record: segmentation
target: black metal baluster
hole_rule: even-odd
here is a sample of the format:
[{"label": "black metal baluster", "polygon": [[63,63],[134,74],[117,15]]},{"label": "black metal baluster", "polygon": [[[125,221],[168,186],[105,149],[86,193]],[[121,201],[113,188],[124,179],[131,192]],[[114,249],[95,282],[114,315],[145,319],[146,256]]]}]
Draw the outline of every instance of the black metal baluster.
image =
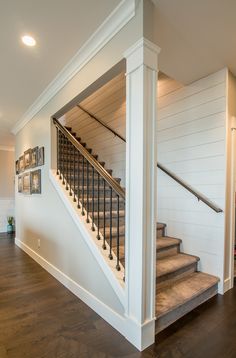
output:
[{"label": "black metal baluster", "polygon": [[91,226],[92,231],[95,231],[94,220],[94,194],[95,196],[94,189],[94,167],[92,167],[92,228]]},{"label": "black metal baluster", "polygon": [[119,272],[120,270],[120,254],[119,250],[120,242],[119,243],[120,236],[119,238],[120,234],[119,229],[120,229],[119,214],[120,203],[119,202],[119,195],[117,195],[117,261],[116,268]]},{"label": "black metal baluster", "polygon": [[56,131],[57,135],[56,133],[57,148],[56,154],[57,156],[57,175],[59,175],[59,130],[56,126]]},{"label": "black metal baluster", "polygon": [[100,240],[100,177],[99,172],[97,175],[98,179],[97,190],[98,188],[97,203],[98,203],[97,206],[98,219],[97,230],[97,239]]},{"label": "black metal baluster", "polygon": [[70,188],[69,193],[69,195],[72,196],[72,168],[73,168],[71,164],[72,157],[71,153],[72,145],[69,141],[69,151],[68,149],[69,157],[69,190]]},{"label": "black metal baluster", "polygon": [[109,243],[110,247],[109,258],[111,260],[113,259],[112,252],[112,187],[110,187],[110,239]]},{"label": "black metal baluster", "polygon": [[70,189],[69,188],[68,183],[69,167],[68,148],[68,144],[69,142],[67,138],[66,139],[66,170],[67,168],[66,173],[66,190]]},{"label": "black metal baluster", "polygon": [[76,172],[75,168],[76,162],[76,149],[73,145],[73,192],[74,194],[73,201],[76,202],[75,194],[76,180]]},{"label": "black metal baluster", "polygon": [[82,215],[85,215],[84,208],[84,156],[82,156]]},{"label": "black metal baluster", "polygon": [[62,134],[60,130],[59,132],[59,178],[61,181],[62,177]]},{"label": "black metal baluster", "polygon": [[87,173],[87,178],[86,182],[87,190],[87,215],[86,222],[89,223],[89,163],[87,159],[87,167],[86,165]]},{"label": "black metal baluster", "polygon": [[80,153],[81,152],[77,151],[77,161],[78,159],[77,166],[77,197],[78,199],[77,206],[79,210],[81,208],[80,201],[80,170],[81,172],[80,167]]},{"label": "black metal baluster", "polygon": [[102,247],[105,251],[106,247],[105,235],[106,233],[106,216],[105,218],[106,210],[105,204],[106,192],[106,182],[107,181],[103,180],[103,195],[104,193],[103,200],[103,227],[104,227],[103,234],[103,245]]},{"label": "black metal baluster", "polygon": [[62,142],[62,164],[63,162],[62,169],[62,174],[63,180],[62,182],[64,186],[65,184],[65,137],[63,133]]}]

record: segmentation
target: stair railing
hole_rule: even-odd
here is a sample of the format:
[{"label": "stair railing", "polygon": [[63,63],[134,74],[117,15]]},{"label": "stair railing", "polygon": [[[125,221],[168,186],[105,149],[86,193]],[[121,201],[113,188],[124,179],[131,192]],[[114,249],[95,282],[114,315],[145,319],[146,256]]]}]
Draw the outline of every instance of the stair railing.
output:
[{"label": "stair railing", "polygon": [[83,145],[70,131],[69,129],[61,125],[57,119],[53,118],[53,122],[56,128],[57,156],[57,174],[65,187],[69,192],[69,195],[73,197],[73,201],[77,203],[77,207],[86,218],[87,223],[91,223],[91,230],[97,232],[97,240],[103,240],[102,247],[105,251],[108,247],[108,256],[111,261],[115,252],[116,258],[116,269],[120,272],[120,208],[123,206],[122,210],[124,210],[125,202],[125,191],[118,183],[104,168],[96,159]]},{"label": "stair railing", "polygon": [[[179,177],[173,173],[168,169],[164,166],[158,162],[157,163],[157,167],[166,174],[196,197],[198,201],[201,201],[213,210],[218,213],[223,212],[223,210],[215,204],[202,194],[193,188]],[[122,141],[126,143],[126,139],[119,134],[110,127],[100,119],[99,120],[96,116],[80,105],[77,105],[77,107],[86,113],[93,119],[95,120],[104,127],[111,132],[117,137],[121,139]]]}]

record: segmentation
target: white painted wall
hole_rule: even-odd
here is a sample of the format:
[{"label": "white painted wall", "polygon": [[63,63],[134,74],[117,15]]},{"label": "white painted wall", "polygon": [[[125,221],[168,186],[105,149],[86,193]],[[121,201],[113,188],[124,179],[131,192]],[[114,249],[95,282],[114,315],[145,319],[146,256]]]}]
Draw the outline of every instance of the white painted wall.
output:
[{"label": "white painted wall", "polygon": [[[24,126],[16,135],[16,158],[30,147],[45,146],[45,164],[42,168],[42,195],[26,196],[16,193],[17,243],[40,262],[44,262],[47,267],[54,267],[61,276],[65,275],[83,290],[93,303],[93,308],[100,312],[105,311],[111,313],[101,315],[116,327],[123,317],[124,308],[109,283],[105,274],[100,268],[85,242],[80,232],[60,199],[49,178],[49,171],[51,167],[51,154],[54,150],[51,146],[51,122],[50,117],[105,73],[122,59],[124,51],[139,39],[141,35],[140,25],[140,15],[138,11],[136,16],[116,35],[85,65],[71,79],[67,84],[63,84],[62,89],[47,101],[43,100],[44,105],[42,109],[38,111],[34,109],[29,113],[37,112],[29,122],[27,117]],[[125,335],[131,337],[132,332],[125,332],[126,327],[123,323],[117,328]],[[40,239],[40,247],[37,246]]]},{"label": "white painted wall", "polygon": [[14,153],[12,149],[4,148],[0,149],[0,232],[7,232],[7,216],[15,216],[15,212],[14,208],[15,204],[14,197],[14,172],[15,168],[14,159]]},{"label": "white painted wall", "polygon": [[[212,201],[225,210],[226,160],[226,87],[227,69],[220,71],[159,98],[159,108],[157,128],[158,144],[158,161]],[[183,240],[182,248],[184,252],[199,256],[201,260],[199,267],[202,271],[219,276],[221,280],[220,288],[223,292],[224,270],[224,251],[225,217],[224,213],[217,214],[204,204],[200,202],[190,193],[158,169],[158,221],[167,223],[167,235],[179,237]]]}]

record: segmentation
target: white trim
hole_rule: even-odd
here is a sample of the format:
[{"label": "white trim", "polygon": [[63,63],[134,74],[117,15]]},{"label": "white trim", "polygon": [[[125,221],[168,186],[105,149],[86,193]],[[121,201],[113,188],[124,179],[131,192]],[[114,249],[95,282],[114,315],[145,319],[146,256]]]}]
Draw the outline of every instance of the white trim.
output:
[{"label": "white trim", "polygon": [[[228,277],[228,278],[224,280],[224,289],[222,293],[223,294],[225,293],[232,288],[233,288],[233,286],[232,282],[231,277]],[[219,293],[221,293],[220,291],[219,289]]]},{"label": "white trim", "polygon": [[19,120],[12,129],[12,134],[17,134],[51,99],[98,53],[135,15],[135,0],[122,0],[121,2],[98,28],[79,50],[75,55],[42,93]]},{"label": "white trim", "polygon": [[124,272],[123,270],[119,271],[116,270],[116,260],[109,260],[107,252],[102,249],[102,240],[97,240],[96,236],[96,232],[91,231],[91,224],[86,222],[86,216],[82,216],[77,208],[77,204],[73,201],[73,197],[68,195],[68,193],[63,185],[56,175],[55,170],[49,170],[49,177],[53,185],[66,208],[80,232],[85,242],[89,248],[91,252],[97,261],[110,284],[121,303],[124,306],[125,299],[124,284],[123,280]]},{"label": "white trim", "polygon": [[5,151],[10,151],[14,152],[15,151],[15,147],[13,146],[8,146],[0,145],[0,150]]},{"label": "white trim", "polygon": [[46,260],[27,245],[23,242],[16,238],[15,237],[15,242],[17,246],[21,249],[27,254],[61,283],[74,294],[109,323],[122,334],[125,335],[125,327],[124,329],[125,318],[120,315],[113,310],[77,283],[56,267]]},{"label": "white trim", "polygon": [[[61,283],[76,296],[84,302],[99,315],[113,327],[125,337],[128,341],[134,345],[137,349],[142,350],[149,346],[150,342],[143,337],[139,337],[140,333],[140,325],[135,321],[119,314],[112,309],[97,298],[61,271],[53,265],[46,260],[36,252],[23,242],[16,238],[15,239],[15,244],[27,254],[41,266]],[[144,323],[142,327],[145,333],[144,336],[150,336],[153,330],[155,325],[155,321],[151,320]]]}]

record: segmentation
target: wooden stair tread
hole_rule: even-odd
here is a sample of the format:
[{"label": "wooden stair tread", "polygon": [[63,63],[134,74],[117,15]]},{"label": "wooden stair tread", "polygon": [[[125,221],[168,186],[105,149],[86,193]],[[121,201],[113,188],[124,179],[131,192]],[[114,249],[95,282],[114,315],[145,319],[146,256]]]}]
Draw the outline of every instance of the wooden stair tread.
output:
[{"label": "wooden stair tread", "polygon": [[164,237],[157,237],[156,242],[157,246],[157,250],[160,250],[165,249],[172,246],[179,245],[182,241],[183,240],[171,237],[166,236]]},{"label": "wooden stair tread", "polygon": [[170,256],[158,259],[157,258],[156,267],[156,274],[157,278],[179,270],[187,266],[197,263],[198,260],[199,262],[199,258],[195,256],[190,255],[181,253],[177,253],[177,254]]},{"label": "wooden stair tread", "polygon": [[159,291],[157,289],[156,300],[156,317],[158,318],[179,307],[201,294],[205,291],[217,284],[220,280],[216,277],[205,273],[199,272],[194,272],[186,277],[181,279],[173,284],[171,284]]}]

